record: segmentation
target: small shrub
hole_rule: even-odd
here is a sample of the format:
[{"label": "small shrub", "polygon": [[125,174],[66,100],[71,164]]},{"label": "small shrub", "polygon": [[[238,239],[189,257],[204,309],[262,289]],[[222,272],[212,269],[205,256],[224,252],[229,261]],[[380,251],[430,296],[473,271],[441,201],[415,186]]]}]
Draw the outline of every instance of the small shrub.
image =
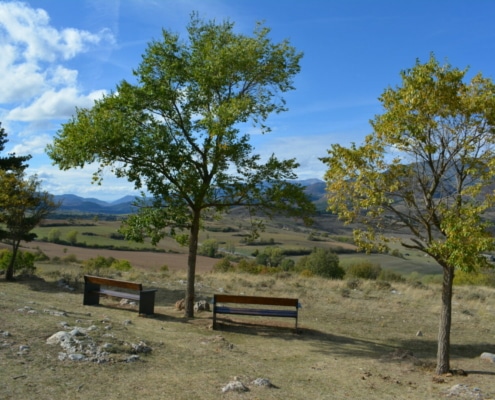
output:
[{"label": "small shrub", "polygon": [[62,234],[61,230],[57,229],[53,228],[55,229],[51,229],[48,234],[48,241],[51,242],[56,243],[60,242],[60,239]]},{"label": "small shrub", "polygon": [[395,257],[402,258],[404,258],[404,255],[397,249],[393,249],[389,254]]},{"label": "small shrub", "polygon": [[364,279],[369,280],[376,280],[380,274],[382,270],[380,265],[372,263],[368,261],[361,262],[352,264],[347,268],[346,273],[348,277]]},{"label": "small shrub", "polygon": [[354,290],[359,288],[361,284],[361,281],[358,279],[353,279],[348,281],[347,282],[347,287],[350,289]]},{"label": "small shrub", "polygon": [[198,254],[209,257],[214,258],[217,256],[219,245],[217,240],[215,239],[207,239],[199,246],[198,250]]},{"label": "small shrub", "polygon": [[49,259],[49,258],[42,250],[38,249],[37,250],[35,254],[34,252],[35,257],[35,261],[41,262],[50,260]]},{"label": "small shrub", "polygon": [[115,260],[113,257],[106,258],[102,256],[97,256],[96,258],[92,258],[87,260],[83,262],[83,269],[84,273],[99,275],[105,270],[108,270]]},{"label": "small shrub", "polygon": [[213,271],[216,272],[230,272],[234,270],[234,265],[226,258],[224,258],[221,260],[213,266]]},{"label": "small shrub", "polygon": [[376,281],[375,281],[373,286],[377,289],[380,290],[387,290],[391,288],[391,284],[388,281],[378,280]]},{"label": "small shrub", "polygon": [[311,271],[315,275],[333,279],[342,279],[345,274],[345,270],[339,266],[339,256],[329,249],[315,248],[311,254],[300,259],[296,265],[296,270],[302,271],[307,270]]},{"label": "small shrub", "polygon": [[379,275],[377,279],[381,281],[392,282],[405,282],[405,278],[401,275],[398,273],[388,270],[382,270]]},{"label": "small shrub", "polygon": [[125,260],[114,260],[109,267],[117,271],[124,272],[130,271],[132,268],[132,266],[129,261]]},{"label": "small shrub", "polygon": [[77,263],[78,261],[77,256],[74,254],[69,254],[63,258],[63,262],[68,263]]},{"label": "small shrub", "polygon": [[[16,273],[27,274],[33,274],[36,269],[34,265],[35,257],[34,253],[22,251],[18,251],[14,263],[14,270]],[[13,254],[11,250],[4,249],[0,251],[0,270],[6,270],[11,263],[12,255]]]}]

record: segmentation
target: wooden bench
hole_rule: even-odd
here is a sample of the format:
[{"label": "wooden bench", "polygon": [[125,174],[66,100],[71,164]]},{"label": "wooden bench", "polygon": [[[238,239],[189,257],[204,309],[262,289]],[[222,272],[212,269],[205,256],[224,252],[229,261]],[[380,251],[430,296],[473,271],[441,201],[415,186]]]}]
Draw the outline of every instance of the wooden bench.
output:
[{"label": "wooden bench", "polygon": [[[139,315],[153,315],[156,289],[143,290],[142,285],[143,284],[95,276],[85,275],[84,278],[85,284],[83,305],[99,305],[100,295],[105,295],[119,298],[123,298],[132,300],[139,301]],[[113,290],[104,288],[101,286],[110,287],[114,287],[121,288],[138,292],[134,293]]]},{"label": "wooden bench", "polygon": [[[290,298],[261,297],[257,296],[227,295],[219,294],[215,294],[213,298],[213,329],[216,329],[216,324],[217,314],[226,314],[245,315],[258,316],[295,318],[295,325],[296,331],[298,326],[298,309],[300,306],[298,299]],[[266,307],[250,308],[246,308],[226,306],[226,304],[262,305]],[[291,307],[294,309],[284,309],[281,307]],[[271,306],[278,306],[275,308],[269,306]]]}]

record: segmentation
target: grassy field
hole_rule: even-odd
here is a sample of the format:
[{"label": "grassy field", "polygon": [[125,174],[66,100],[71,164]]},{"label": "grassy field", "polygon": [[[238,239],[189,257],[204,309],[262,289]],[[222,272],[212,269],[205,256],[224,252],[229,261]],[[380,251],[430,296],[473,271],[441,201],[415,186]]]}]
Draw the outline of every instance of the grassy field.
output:
[{"label": "grassy field", "polygon": [[[310,251],[316,247],[349,251],[349,254],[340,252],[339,257],[343,267],[366,259],[383,267],[406,276],[414,273],[421,275],[440,275],[442,270],[433,261],[416,252],[409,252],[401,258],[385,254],[376,254],[370,255],[355,253],[349,228],[344,229],[330,215],[319,217],[313,227],[306,227],[289,219],[265,220],[265,228],[257,242],[247,245],[244,240],[249,233],[249,221],[245,216],[234,213],[225,215],[221,220],[212,220],[207,222],[204,229],[200,234],[200,243],[208,239],[218,240],[220,251],[227,252],[233,250],[236,255],[252,257],[255,252],[261,252],[268,247],[279,247],[283,249]],[[71,231],[77,231],[77,242],[84,243],[88,246],[97,246],[101,249],[93,251],[79,246],[73,247],[67,244],[61,245],[38,241],[28,244],[27,248],[37,248],[49,252],[49,256],[63,258],[70,254],[75,254],[82,260],[103,252],[104,247],[118,249],[126,248],[130,250],[156,250],[169,253],[185,254],[187,249],[181,246],[171,238],[165,238],[155,247],[148,242],[138,243],[112,238],[118,231],[121,222],[75,218],[71,221],[63,220],[54,220],[46,221],[47,226],[38,227],[34,230],[39,239],[48,238],[51,230],[59,230],[61,234],[60,240],[66,241]],[[137,264],[143,267],[160,267],[159,257],[148,253],[144,256],[140,255],[136,257],[128,253],[116,253],[111,256],[120,259],[130,257],[130,261],[145,257],[153,259],[153,265]],[[210,267],[214,262],[203,260]],[[294,255],[292,258],[297,261],[298,257]]]},{"label": "grassy field", "polygon": [[[433,284],[419,288],[403,284],[388,285],[364,281],[356,288],[349,288],[346,281],[334,281],[285,275],[271,276],[207,273],[197,275],[197,299],[210,299],[213,293],[226,293],[298,297],[302,304],[299,333],[294,333],[292,320],[250,317],[223,319],[219,330],[211,330],[211,312],[198,312],[195,319],[185,319],[173,304],[183,297],[185,273],[180,271],[169,273],[135,269],[122,277],[140,281],[147,287],[157,287],[156,317],[139,318],[134,306],[120,306],[117,300],[108,299],[100,306],[82,306],[82,287],[71,281],[73,292],[56,284],[61,275],[71,276],[73,270],[46,273],[40,277],[25,278],[13,283],[0,282],[0,399],[13,399],[221,399],[439,399],[444,398],[495,399],[495,365],[480,360],[481,352],[494,352],[495,289],[475,287],[455,287],[451,354],[453,374],[437,377],[434,372],[438,318],[440,303],[439,287]],[[47,338],[59,331],[70,331],[77,327],[83,330],[92,327],[88,334],[95,344],[111,348],[108,362],[59,360],[61,346],[47,344]],[[243,383],[249,391],[242,393],[221,391],[227,384],[235,379]],[[140,354],[136,362],[128,362],[135,343],[144,343],[151,351]],[[258,387],[253,382],[258,378],[267,378],[275,387]]]}]

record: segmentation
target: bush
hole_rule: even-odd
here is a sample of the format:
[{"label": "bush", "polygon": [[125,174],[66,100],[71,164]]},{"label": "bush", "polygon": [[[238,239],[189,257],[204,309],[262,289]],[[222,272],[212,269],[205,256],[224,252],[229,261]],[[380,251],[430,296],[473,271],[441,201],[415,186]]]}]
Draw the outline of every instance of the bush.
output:
[{"label": "bush", "polygon": [[382,271],[380,265],[372,263],[368,261],[362,261],[364,262],[354,263],[349,266],[346,271],[346,276],[350,277],[355,278],[370,280],[376,280]]},{"label": "bush", "polygon": [[114,260],[109,267],[117,271],[126,272],[131,270],[132,268],[132,266],[129,261],[125,260]]},{"label": "bush", "polygon": [[74,254],[69,254],[63,258],[63,261],[66,263],[77,263],[78,261],[77,256]]},{"label": "bush", "polygon": [[461,270],[457,270],[455,274],[454,281],[454,285],[468,285],[491,286],[495,286],[495,275],[493,269],[482,269],[471,272],[465,272]]},{"label": "bush", "polygon": [[219,245],[217,240],[215,239],[206,239],[200,246],[198,250],[198,254],[209,257],[214,258],[217,256]]},{"label": "bush", "polygon": [[345,273],[344,269],[339,266],[339,258],[337,254],[328,249],[316,248],[311,254],[300,259],[295,268],[300,271],[308,270],[315,275],[333,279],[341,279],[344,277]]},{"label": "bush", "polygon": [[100,275],[103,270],[108,270],[112,264],[116,260],[112,257],[106,258],[102,256],[97,256],[96,258],[92,258],[87,260],[83,262],[83,269],[84,273],[91,274]]},{"label": "bush", "polygon": [[388,270],[382,270],[379,275],[377,279],[381,281],[392,282],[405,282],[405,278],[401,275],[398,273]]},{"label": "bush", "polygon": [[234,266],[233,265],[227,258],[224,258],[221,260],[213,266],[213,271],[216,272],[229,272],[234,270]]},{"label": "bush", "polygon": [[[14,263],[14,272],[20,273],[33,274],[36,269],[34,262],[36,257],[34,253],[28,252],[18,251]],[[10,264],[13,252],[10,250],[5,249],[0,251],[0,270],[6,270]]]},{"label": "bush", "polygon": [[35,254],[34,253],[35,257],[35,261],[40,261],[38,262],[47,261],[49,260],[49,258],[42,250],[38,249],[37,250]]},{"label": "bush", "polygon": [[60,239],[62,234],[61,230],[57,229],[53,228],[55,229],[51,229],[48,234],[48,241],[51,242],[56,243],[60,242]]},{"label": "bush", "polygon": [[68,242],[72,245],[75,245],[77,242],[78,231],[76,230],[72,230],[68,232],[67,237]]},{"label": "bush", "polygon": [[273,267],[278,267],[285,258],[283,250],[277,247],[269,247],[264,249],[262,253],[258,253],[256,256],[256,262],[261,265]]}]

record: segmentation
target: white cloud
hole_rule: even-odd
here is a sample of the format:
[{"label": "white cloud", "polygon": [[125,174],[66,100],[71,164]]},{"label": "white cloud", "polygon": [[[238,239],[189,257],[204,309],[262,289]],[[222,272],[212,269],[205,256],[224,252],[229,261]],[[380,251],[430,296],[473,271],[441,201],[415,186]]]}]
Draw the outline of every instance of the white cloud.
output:
[{"label": "white cloud", "polygon": [[80,54],[105,43],[114,44],[114,39],[110,31],[105,29],[95,33],[71,28],[57,29],[50,25],[50,19],[45,10],[31,8],[28,4],[19,2],[0,2],[0,72],[0,104],[10,105],[11,112],[7,114],[7,118],[14,121],[33,121],[69,117],[73,112],[75,106],[91,106],[94,99],[101,96],[101,91],[83,95],[77,83],[78,71],[66,67],[64,63]]},{"label": "white cloud", "polygon": [[18,155],[25,155],[29,154],[33,155],[38,154],[43,154],[47,144],[51,142],[51,136],[47,134],[40,134],[31,136],[26,140],[23,143],[15,145],[12,149],[12,152]]},{"label": "white cloud", "polygon": [[2,42],[16,45],[16,57],[17,61],[37,62],[42,61],[53,62],[60,58],[67,60],[86,50],[92,45],[98,44],[105,40],[114,41],[111,33],[106,29],[96,34],[72,28],[57,30],[50,25],[50,19],[45,10],[30,8],[27,4],[18,2],[2,2],[0,6],[0,24],[3,28],[3,38]]},{"label": "white cloud", "polygon": [[7,119],[26,122],[33,121],[59,119],[70,117],[75,111],[75,107],[91,107],[95,99],[100,98],[106,91],[99,91],[93,92],[88,95],[82,95],[73,87],[67,87],[58,91],[52,90],[48,90],[28,106],[15,108],[7,114]]}]

